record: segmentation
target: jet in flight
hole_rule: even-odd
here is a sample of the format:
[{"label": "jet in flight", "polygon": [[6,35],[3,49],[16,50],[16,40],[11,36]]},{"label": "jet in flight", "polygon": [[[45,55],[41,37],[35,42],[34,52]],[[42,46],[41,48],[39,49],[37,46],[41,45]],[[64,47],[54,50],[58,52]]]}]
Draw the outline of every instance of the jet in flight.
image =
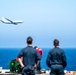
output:
[{"label": "jet in flight", "polygon": [[2,17],[2,21],[1,19],[0,21],[6,24],[12,24],[16,25],[20,23],[24,23],[22,22],[24,21],[18,20],[13,21],[7,18]]}]

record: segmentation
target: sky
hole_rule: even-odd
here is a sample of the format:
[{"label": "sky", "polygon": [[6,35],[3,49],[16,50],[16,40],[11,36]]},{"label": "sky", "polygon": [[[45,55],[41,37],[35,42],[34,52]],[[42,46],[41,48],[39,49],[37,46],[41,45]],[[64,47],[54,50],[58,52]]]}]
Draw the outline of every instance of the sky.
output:
[{"label": "sky", "polygon": [[14,20],[23,20],[24,22],[24,23],[16,25],[10,24],[5,24],[1,22],[0,23],[0,48],[10,48],[10,47],[14,48],[18,47],[16,48],[21,48],[27,46],[26,41],[27,37],[30,36],[33,38],[33,46],[46,47],[48,48],[53,47],[53,41],[54,39],[58,39],[60,42],[60,47],[68,48],[72,48],[72,47],[76,48],[76,0],[0,0],[0,19],[1,21],[2,17],[9,18],[7,19]]}]

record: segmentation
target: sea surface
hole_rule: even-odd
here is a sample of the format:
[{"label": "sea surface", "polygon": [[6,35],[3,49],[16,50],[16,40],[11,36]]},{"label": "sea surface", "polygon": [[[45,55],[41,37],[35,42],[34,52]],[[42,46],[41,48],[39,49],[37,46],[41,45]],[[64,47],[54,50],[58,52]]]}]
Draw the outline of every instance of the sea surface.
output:
[{"label": "sea surface", "polygon": [[[0,67],[2,67],[4,69],[9,69],[9,64],[11,60],[15,59],[22,48],[0,48]],[[65,52],[67,59],[67,68],[66,66],[65,70],[76,71],[76,48],[63,48]],[[46,58],[48,53],[51,48],[42,48],[43,52],[43,55],[41,61],[41,65],[42,69],[49,69],[46,64]]]}]

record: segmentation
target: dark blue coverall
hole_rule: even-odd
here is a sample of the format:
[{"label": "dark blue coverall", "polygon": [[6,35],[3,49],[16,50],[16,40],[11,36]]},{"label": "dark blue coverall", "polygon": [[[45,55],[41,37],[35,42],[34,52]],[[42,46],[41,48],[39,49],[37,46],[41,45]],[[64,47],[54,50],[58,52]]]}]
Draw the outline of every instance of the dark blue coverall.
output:
[{"label": "dark blue coverall", "polygon": [[49,51],[46,61],[47,66],[50,68],[51,68],[51,70],[50,75],[64,75],[64,69],[66,66],[67,65],[66,58],[65,54],[63,50],[57,47],[53,48],[53,49]]},{"label": "dark blue coverall", "polygon": [[31,46],[27,46],[27,47],[22,49],[18,56],[18,58],[22,57],[23,55],[23,63],[25,67],[24,67],[22,71],[22,75],[35,75],[34,66],[38,59],[39,60],[40,60],[40,56],[38,52]]}]

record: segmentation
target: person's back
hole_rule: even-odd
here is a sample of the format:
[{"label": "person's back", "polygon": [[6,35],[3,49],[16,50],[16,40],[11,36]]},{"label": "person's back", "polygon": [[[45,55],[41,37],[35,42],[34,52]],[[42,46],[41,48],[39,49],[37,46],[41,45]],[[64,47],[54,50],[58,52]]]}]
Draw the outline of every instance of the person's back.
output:
[{"label": "person's back", "polygon": [[24,65],[34,65],[35,63],[35,59],[37,59],[36,53],[38,52],[31,46],[27,46],[26,48],[22,48],[24,49],[22,50],[24,59],[23,60]]},{"label": "person's back", "polygon": [[64,75],[64,68],[65,68],[67,63],[66,62],[66,57],[64,51],[57,46],[59,46],[59,42],[56,38],[54,41],[54,45],[55,47],[49,51],[48,55],[46,60],[47,66],[51,68],[51,72],[50,75]]},{"label": "person's back", "polygon": [[22,49],[18,56],[18,58],[23,57],[23,63],[20,58],[19,60],[20,64],[23,69],[22,71],[22,75],[35,75],[34,68],[35,63],[37,62],[36,68],[39,63],[40,57],[38,53],[32,46],[32,41],[33,41],[31,37],[29,37],[28,36],[27,41],[28,46]]},{"label": "person's back", "polygon": [[[62,58],[64,58],[65,54],[64,53],[64,51],[61,48],[58,47],[53,48],[52,50],[50,50],[50,54],[51,54],[51,61],[52,61],[52,64],[58,63],[58,64],[62,64],[63,65],[64,64],[64,68],[66,66],[66,62],[63,62],[67,60]],[[63,61],[63,60],[65,60]]]}]

